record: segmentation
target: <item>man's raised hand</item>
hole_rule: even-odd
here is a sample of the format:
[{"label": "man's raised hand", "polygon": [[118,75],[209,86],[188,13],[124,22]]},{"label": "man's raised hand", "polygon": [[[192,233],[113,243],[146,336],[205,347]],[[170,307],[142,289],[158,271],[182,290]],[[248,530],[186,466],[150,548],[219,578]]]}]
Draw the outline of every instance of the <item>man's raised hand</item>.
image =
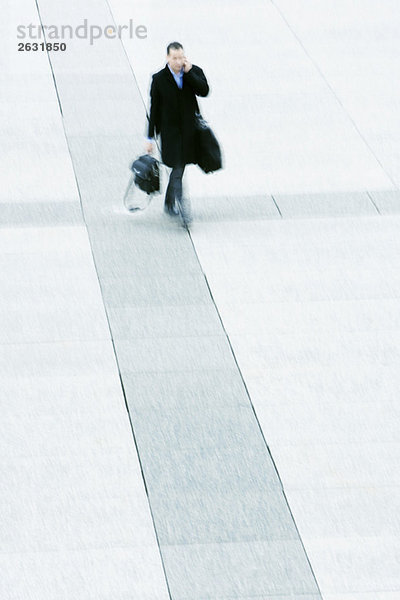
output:
[{"label": "man's raised hand", "polygon": [[184,62],[183,64],[184,68],[184,72],[187,73],[192,67],[192,62],[191,64],[185,56],[184,58]]}]

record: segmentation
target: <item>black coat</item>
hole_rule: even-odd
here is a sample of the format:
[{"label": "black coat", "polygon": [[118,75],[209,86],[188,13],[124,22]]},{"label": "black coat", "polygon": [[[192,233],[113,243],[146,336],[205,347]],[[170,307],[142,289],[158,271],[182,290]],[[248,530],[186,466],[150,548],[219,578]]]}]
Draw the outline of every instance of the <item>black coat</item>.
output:
[{"label": "black coat", "polygon": [[148,130],[148,137],[154,137],[154,132],[161,134],[161,154],[163,163],[170,167],[174,167],[197,162],[197,156],[195,138],[195,125],[194,114],[199,111],[196,95],[207,96],[209,88],[205,75],[200,67],[193,65],[188,72],[183,74],[183,85],[181,90],[179,88],[167,64],[163,69],[153,75],[150,92],[151,103]]}]

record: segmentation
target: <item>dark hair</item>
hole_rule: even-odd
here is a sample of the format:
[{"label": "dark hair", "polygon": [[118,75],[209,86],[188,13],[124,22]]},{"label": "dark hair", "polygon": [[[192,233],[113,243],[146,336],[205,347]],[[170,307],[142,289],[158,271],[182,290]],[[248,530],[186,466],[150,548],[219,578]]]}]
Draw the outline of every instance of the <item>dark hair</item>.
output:
[{"label": "dark hair", "polygon": [[170,52],[170,49],[178,50],[183,48],[182,44],[181,44],[178,42],[171,42],[167,47],[167,54],[171,53]]}]

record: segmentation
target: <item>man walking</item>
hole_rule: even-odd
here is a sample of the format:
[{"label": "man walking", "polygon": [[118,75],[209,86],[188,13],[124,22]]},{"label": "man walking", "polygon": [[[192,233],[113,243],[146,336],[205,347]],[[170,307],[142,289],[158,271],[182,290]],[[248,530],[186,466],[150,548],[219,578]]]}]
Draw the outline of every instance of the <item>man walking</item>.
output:
[{"label": "man walking", "polygon": [[201,68],[190,63],[185,56],[182,45],[178,42],[171,42],[167,48],[167,64],[162,70],[153,75],[150,93],[150,111],[148,127],[148,141],[146,147],[147,152],[153,152],[154,134],[161,134],[161,155],[163,163],[172,168],[165,198],[164,210],[171,215],[181,214],[183,222],[187,226],[191,221],[191,209],[189,199],[182,194],[182,181],[185,165],[197,162],[195,134],[195,113],[199,111],[196,95],[204,97],[208,95],[209,87],[205,76]]}]

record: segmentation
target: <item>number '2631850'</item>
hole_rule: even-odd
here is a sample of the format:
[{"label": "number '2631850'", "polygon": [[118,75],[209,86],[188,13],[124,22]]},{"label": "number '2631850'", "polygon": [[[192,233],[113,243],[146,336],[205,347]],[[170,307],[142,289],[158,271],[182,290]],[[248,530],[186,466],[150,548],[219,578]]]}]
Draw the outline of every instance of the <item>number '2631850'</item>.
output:
[{"label": "number '2631850'", "polygon": [[53,43],[47,42],[48,43],[43,42],[39,44],[37,43],[24,43],[20,42],[22,43],[18,43],[18,51],[65,51],[66,49],[66,43],[62,42],[62,43],[57,42]]}]

